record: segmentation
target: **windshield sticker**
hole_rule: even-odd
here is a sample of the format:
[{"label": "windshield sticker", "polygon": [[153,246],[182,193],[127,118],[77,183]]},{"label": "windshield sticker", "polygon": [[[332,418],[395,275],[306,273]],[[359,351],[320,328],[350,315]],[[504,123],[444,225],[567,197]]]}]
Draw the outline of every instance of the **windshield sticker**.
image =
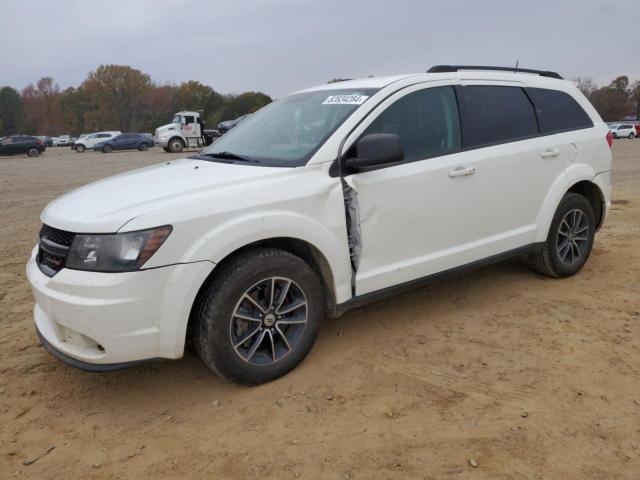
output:
[{"label": "windshield sticker", "polygon": [[335,104],[346,105],[360,105],[364,103],[369,97],[364,95],[334,95],[329,97],[321,104],[326,105],[331,105]]}]

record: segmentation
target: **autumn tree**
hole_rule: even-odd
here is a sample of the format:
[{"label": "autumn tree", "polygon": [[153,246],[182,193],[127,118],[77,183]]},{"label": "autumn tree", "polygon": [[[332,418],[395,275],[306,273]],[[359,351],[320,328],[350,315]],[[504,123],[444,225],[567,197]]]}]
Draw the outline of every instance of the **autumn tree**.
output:
[{"label": "autumn tree", "polygon": [[239,95],[228,95],[224,96],[224,105],[219,114],[220,120],[228,120],[236,118],[247,113],[253,113],[268,104],[272,102],[271,97],[261,92],[246,92]]},{"label": "autumn tree", "polygon": [[604,121],[618,121],[630,115],[634,110],[628,90],[629,82],[628,77],[624,76],[620,76],[613,80],[609,86],[603,87],[596,90],[591,94],[589,98],[593,105],[601,116]]},{"label": "autumn tree", "polygon": [[112,65],[100,65],[95,72],[91,72],[81,86],[85,91],[91,107],[90,114],[85,116],[85,122],[98,126],[102,129],[111,128],[117,128],[123,131],[130,131],[134,129],[138,120],[145,97],[152,85],[150,76],[128,66]]},{"label": "autumn tree", "polygon": [[587,76],[585,77],[578,77],[573,80],[579,90],[588,98],[592,95],[595,90],[597,90],[597,85],[593,79]]}]

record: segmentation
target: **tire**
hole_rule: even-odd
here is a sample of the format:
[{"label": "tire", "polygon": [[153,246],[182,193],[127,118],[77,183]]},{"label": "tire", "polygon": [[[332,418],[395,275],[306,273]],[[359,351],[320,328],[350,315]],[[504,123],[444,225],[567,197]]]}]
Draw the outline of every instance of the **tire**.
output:
[{"label": "tire", "polygon": [[113,151],[113,147],[112,146],[107,144],[103,146],[102,151],[104,153],[111,153]]},{"label": "tire", "polygon": [[81,153],[83,153],[86,149],[84,145],[80,144],[78,145],[76,145],[75,148],[76,152]]},{"label": "tire", "polygon": [[174,153],[178,153],[183,151],[184,146],[183,142],[179,139],[172,139],[169,143],[168,147],[170,152]]},{"label": "tire", "polygon": [[27,155],[34,158],[39,156],[40,152],[37,148],[33,147],[30,147],[27,151]]},{"label": "tire", "polygon": [[165,152],[169,153],[170,151],[171,150],[167,147],[162,147]]},{"label": "tire", "polygon": [[141,151],[145,151],[149,149],[148,144],[144,143],[142,143],[138,146],[138,150]]},{"label": "tire", "polygon": [[[540,252],[530,257],[528,262],[535,271],[542,275],[555,278],[562,278],[574,275],[584,266],[591,252],[594,242],[596,225],[593,210],[588,200],[581,195],[574,193],[568,193],[562,200],[555,213],[549,230],[548,236]],[[570,242],[571,237],[574,241]]]},{"label": "tire", "polygon": [[632,131],[630,134],[629,132],[628,139],[632,139],[636,136],[635,135]]},{"label": "tire", "polygon": [[[240,384],[255,385],[273,380],[287,373],[303,361],[311,349],[317,336],[318,328],[325,315],[325,303],[323,288],[317,275],[302,259],[282,250],[267,248],[258,248],[243,253],[229,260],[204,288],[197,307],[194,341],[197,353],[205,365],[226,379]],[[275,293],[273,302],[269,302],[271,290]]]}]

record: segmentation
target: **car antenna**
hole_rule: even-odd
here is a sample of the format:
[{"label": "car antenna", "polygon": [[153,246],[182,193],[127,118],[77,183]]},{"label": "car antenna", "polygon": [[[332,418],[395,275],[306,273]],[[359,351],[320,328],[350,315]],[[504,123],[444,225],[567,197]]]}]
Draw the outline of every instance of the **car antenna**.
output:
[{"label": "car antenna", "polygon": [[514,69],[514,73],[517,73],[518,65],[519,65],[519,61],[517,58],[516,63]]}]

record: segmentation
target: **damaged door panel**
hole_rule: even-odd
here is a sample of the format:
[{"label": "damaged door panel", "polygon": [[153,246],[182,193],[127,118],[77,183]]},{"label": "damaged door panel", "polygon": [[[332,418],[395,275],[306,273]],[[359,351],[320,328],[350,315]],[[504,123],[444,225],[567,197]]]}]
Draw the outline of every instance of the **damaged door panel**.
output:
[{"label": "damaged door panel", "polygon": [[360,221],[360,216],[357,193],[344,179],[341,179],[344,197],[347,234],[351,264],[353,273],[352,278],[352,294],[355,295],[355,272],[357,272],[362,252],[362,243]]}]

